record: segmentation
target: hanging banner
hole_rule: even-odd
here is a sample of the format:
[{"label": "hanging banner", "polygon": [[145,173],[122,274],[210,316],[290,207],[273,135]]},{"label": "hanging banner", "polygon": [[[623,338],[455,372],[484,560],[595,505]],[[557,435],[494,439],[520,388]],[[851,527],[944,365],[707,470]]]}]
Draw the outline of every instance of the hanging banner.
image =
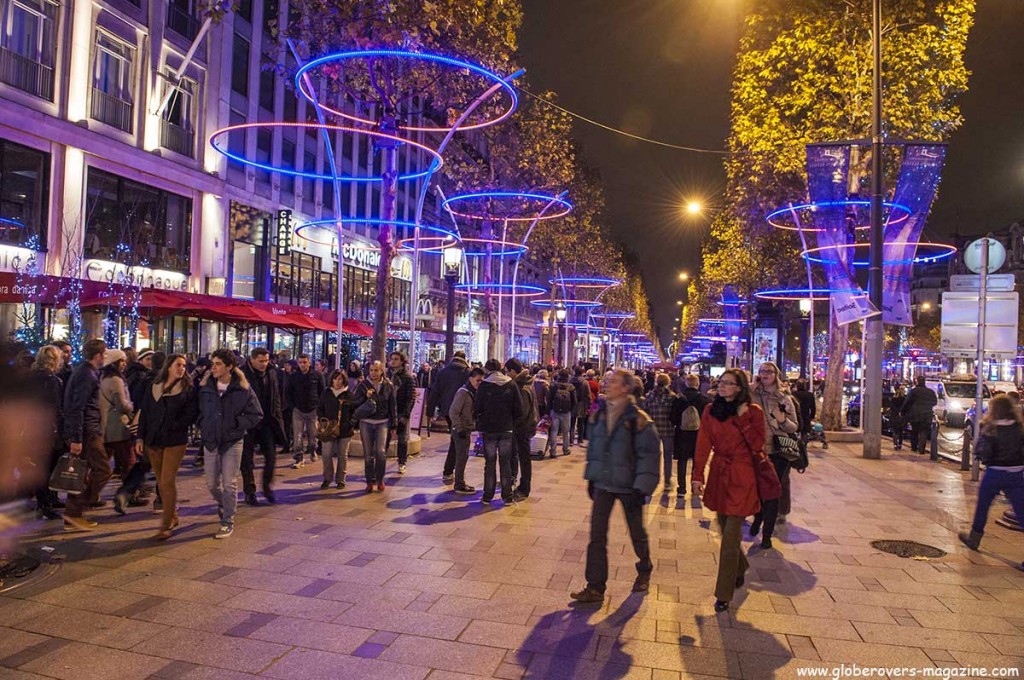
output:
[{"label": "hanging banner", "polygon": [[907,326],[913,326],[910,286],[918,243],[937,189],[946,153],[946,146],[940,144],[906,146],[895,194],[894,202],[908,210],[890,210],[884,233],[883,262],[883,291],[882,311],[884,323]]},{"label": "hanging banner", "polygon": [[741,302],[734,286],[732,284],[724,286],[722,293],[723,316],[725,317],[724,333],[726,340],[727,368],[735,365],[734,358],[738,358],[742,353],[742,330],[743,322],[741,316]]},{"label": "hanging banner", "polygon": [[848,185],[851,148],[849,144],[829,144],[825,145],[807,145],[806,150],[809,199],[815,205],[812,220],[817,236],[819,250],[817,255],[825,269],[826,278],[832,290],[838,291],[831,294],[831,306],[838,323],[845,325],[880,313],[869,301],[867,294],[858,284],[852,270],[855,249],[847,246],[853,243],[853,231],[849,218],[858,219],[852,212],[856,208],[848,203]]}]

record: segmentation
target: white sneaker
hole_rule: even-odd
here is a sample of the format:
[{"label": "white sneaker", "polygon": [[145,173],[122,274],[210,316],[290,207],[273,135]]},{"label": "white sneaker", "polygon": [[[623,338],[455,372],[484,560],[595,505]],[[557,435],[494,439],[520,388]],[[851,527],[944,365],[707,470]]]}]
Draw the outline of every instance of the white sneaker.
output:
[{"label": "white sneaker", "polygon": [[291,469],[301,469],[305,467],[305,464],[304,460],[297,460],[291,467]]},{"label": "white sneaker", "polygon": [[233,526],[229,525],[221,525],[214,537],[216,539],[225,539],[231,536],[233,532]]},{"label": "white sneaker", "polygon": [[398,466],[398,474],[403,475],[405,474],[407,469],[406,465],[403,464]]}]

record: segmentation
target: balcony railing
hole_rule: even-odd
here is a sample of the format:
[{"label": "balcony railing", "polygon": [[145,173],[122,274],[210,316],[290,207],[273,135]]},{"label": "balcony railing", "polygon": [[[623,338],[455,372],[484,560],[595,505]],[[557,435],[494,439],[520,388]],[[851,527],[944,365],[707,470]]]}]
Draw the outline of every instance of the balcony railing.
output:
[{"label": "balcony railing", "polygon": [[0,81],[31,94],[53,102],[54,84],[54,72],[53,68],[19,54],[5,47],[0,47]]},{"label": "balcony railing", "polygon": [[160,143],[162,147],[191,158],[194,156],[194,141],[195,135],[193,131],[188,130],[166,120],[161,120],[160,125]]},{"label": "balcony railing", "polygon": [[134,107],[132,103],[111,95],[94,87],[92,89],[91,114],[92,118],[127,132],[131,133],[133,129],[133,113]]},{"label": "balcony railing", "polygon": [[169,4],[168,9],[167,24],[168,28],[191,41],[195,39],[200,27],[200,23],[199,19],[183,9],[178,7],[173,4]]}]

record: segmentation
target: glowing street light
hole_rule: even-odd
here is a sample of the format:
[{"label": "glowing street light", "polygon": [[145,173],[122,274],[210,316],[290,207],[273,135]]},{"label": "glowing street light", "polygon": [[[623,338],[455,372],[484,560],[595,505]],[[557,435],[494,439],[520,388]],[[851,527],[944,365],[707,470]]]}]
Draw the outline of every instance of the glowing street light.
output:
[{"label": "glowing street light", "polygon": [[687,213],[692,216],[696,216],[701,214],[703,210],[703,206],[701,202],[696,200],[688,201],[685,208]]},{"label": "glowing street light", "polygon": [[689,280],[689,273],[685,271],[683,271],[679,273],[678,277],[680,281],[685,282]]}]

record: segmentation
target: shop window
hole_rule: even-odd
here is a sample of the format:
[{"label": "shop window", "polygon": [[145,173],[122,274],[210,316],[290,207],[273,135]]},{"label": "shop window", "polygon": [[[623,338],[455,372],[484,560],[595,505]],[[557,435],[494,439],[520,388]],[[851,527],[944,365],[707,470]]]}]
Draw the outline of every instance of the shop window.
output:
[{"label": "shop window", "polygon": [[249,71],[250,43],[241,36],[235,33],[232,52],[232,61],[231,84],[233,91],[248,97],[249,79]]},{"label": "shop window", "polygon": [[331,275],[321,271],[321,258],[294,250],[286,255],[279,255],[275,249],[272,256],[270,293],[271,301],[307,307],[321,307],[320,295],[325,287],[324,278],[328,286]]},{"label": "shop window", "polygon": [[231,281],[230,296],[234,298],[264,300],[264,274],[266,266],[266,240],[271,231],[271,223],[272,217],[269,213],[232,201],[230,205],[229,222],[229,235],[232,242]]},{"label": "shop window", "polygon": [[54,83],[54,66],[56,59],[56,41],[59,6],[47,0],[8,0],[4,7],[0,37],[0,81],[41,98],[53,101]]},{"label": "shop window", "polygon": [[15,245],[26,245],[33,237],[37,237],[40,246],[45,247],[47,215],[50,155],[18,144],[0,140],[0,243]]},{"label": "shop window", "polygon": [[90,114],[92,118],[127,132],[132,132],[134,120],[133,85],[133,68],[135,51],[134,47],[113,37],[100,29],[97,33],[94,57]]},{"label": "shop window", "polygon": [[192,215],[192,199],[158,189],[94,168],[89,168],[87,183],[85,253],[87,257],[108,260],[130,265],[142,265],[154,268],[186,272],[190,271],[190,258]]}]

